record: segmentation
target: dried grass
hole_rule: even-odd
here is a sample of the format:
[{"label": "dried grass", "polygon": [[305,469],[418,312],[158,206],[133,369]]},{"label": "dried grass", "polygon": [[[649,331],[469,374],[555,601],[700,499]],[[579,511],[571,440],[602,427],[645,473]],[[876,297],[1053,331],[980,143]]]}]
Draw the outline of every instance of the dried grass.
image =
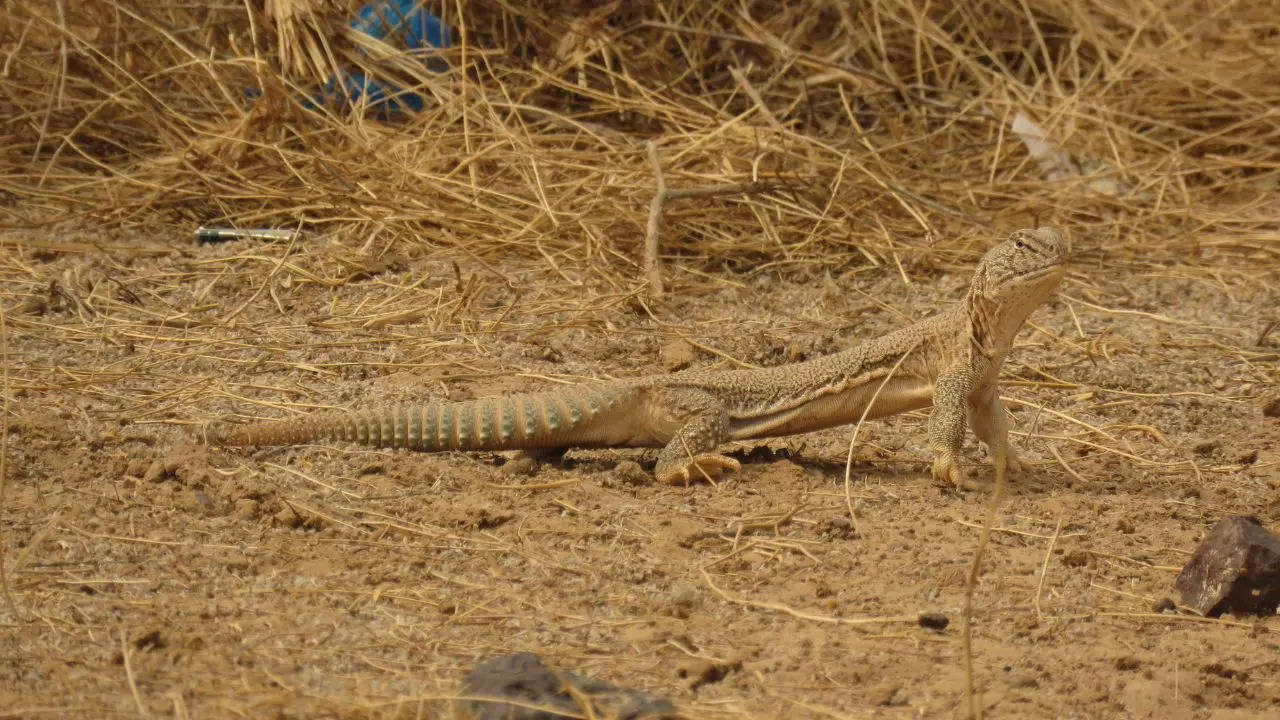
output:
[{"label": "dried grass", "polygon": [[[357,49],[337,10],[314,2],[269,3],[307,8],[277,23],[239,7],[181,9],[118,1],[68,5],[12,4],[0,19],[5,44],[0,101],[7,124],[2,152],[5,225],[89,222],[109,236],[134,228],[186,233],[197,224],[296,227],[324,233],[355,248],[460,248],[477,257],[562,255],[633,286],[652,183],[644,142],[657,142],[672,180],[687,185],[785,179],[787,187],[761,197],[725,198],[667,216],[680,233],[663,250],[694,266],[717,264],[948,261],[994,231],[1039,220],[1072,226],[1090,247],[1127,257],[1186,259],[1200,254],[1273,254],[1274,198],[1280,149],[1274,115],[1280,84],[1269,8],[1235,5],[1227,17],[1187,4],[1155,9],[1148,3],[989,3],[923,11],[913,3],[888,0],[856,10],[801,3],[770,13],[748,5],[666,4],[648,14],[629,4],[595,20],[547,4],[519,10],[502,3],[468,4],[447,72],[435,73],[386,47]],[[1090,196],[1079,179],[1045,183],[1006,124],[1018,110],[1029,114],[1074,155],[1108,164],[1136,190],[1126,197]],[[334,66],[354,66],[427,95],[428,109],[401,122],[380,123],[368,107],[309,106],[313,88]]]}]

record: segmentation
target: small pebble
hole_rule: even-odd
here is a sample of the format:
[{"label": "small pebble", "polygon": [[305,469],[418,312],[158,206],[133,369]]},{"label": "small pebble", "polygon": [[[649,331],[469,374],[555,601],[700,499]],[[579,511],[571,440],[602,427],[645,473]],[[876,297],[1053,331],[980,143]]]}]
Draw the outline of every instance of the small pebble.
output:
[{"label": "small pebble", "polygon": [[1262,413],[1265,417],[1280,418],[1280,396],[1272,398],[1263,405]]},{"label": "small pebble", "polygon": [[921,613],[918,618],[918,624],[924,628],[939,631],[945,630],[949,624],[949,618],[941,613]]}]

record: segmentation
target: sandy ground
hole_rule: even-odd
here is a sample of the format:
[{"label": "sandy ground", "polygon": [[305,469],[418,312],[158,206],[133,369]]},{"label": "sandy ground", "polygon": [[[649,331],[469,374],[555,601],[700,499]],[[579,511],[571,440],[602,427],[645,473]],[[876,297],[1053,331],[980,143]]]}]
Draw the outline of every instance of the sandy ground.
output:
[{"label": "sandy ground", "polygon": [[[671,696],[691,718],[926,718],[963,716],[960,620],[965,574],[988,496],[937,488],[928,478],[924,412],[864,426],[845,485],[849,428],[735,448],[743,470],[713,486],[659,487],[650,480],[653,451],[591,451],[537,464],[493,454],[428,454],[316,446],[241,452],[201,444],[203,423],[444,397],[455,398],[681,368],[788,363],[846,347],[958,300],[967,277],[915,268],[819,268],[788,271],[669,267],[673,299],[653,311],[580,269],[443,260],[420,248],[388,262],[316,240],[315,252],[281,265],[283,249],[247,241],[200,248],[157,237],[134,246],[48,245],[9,254],[6,275],[23,302],[7,319],[10,408],[3,544],[10,600],[0,605],[0,717],[440,717],[467,669],[502,651],[533,650],[554,666]],[[1154,611],[1197,542],[1221,516],[1249,513],[1280,533],[1280,422],[1260,410],[1274,394],[1280,332],[1258,339],[1280,303],[1274,260],[1237,258],[1195,271],[1110,264],[1102,252],[1078,266],[1058,299],[1034,315],[1005,371],[1018,448],[1032,463],[1001,510],[976,597],[976,678],[989,718],[1262,718],[1280,707],[1280,618],[1198,618]],[[971,472],[991,477],[971,438]],[[920,626],[922,612],[946,617],[945,630]]]}]

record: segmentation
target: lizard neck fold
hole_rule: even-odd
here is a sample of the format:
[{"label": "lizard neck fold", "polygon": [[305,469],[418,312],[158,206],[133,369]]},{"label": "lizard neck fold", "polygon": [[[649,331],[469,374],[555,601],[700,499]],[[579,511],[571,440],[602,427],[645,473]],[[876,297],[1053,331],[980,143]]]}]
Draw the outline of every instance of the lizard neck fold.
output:
[{"label": "lizard neck fold", "polygon": [[969,321],[971,353],[989,359],[995,359],[1008,352],[1016,335],[1035,306],[1029,302],[1009,302],[988,296],[977,282],[966,295],[964,302]]},{"label": "lizard neck fold", "polygon": [[964,304],[969,326],[969,344],[972,356],[990,359],[995,357],[1001,344],[1001,339],[998,304],[984,294],[981,283],[975,280],[965,297]]}]

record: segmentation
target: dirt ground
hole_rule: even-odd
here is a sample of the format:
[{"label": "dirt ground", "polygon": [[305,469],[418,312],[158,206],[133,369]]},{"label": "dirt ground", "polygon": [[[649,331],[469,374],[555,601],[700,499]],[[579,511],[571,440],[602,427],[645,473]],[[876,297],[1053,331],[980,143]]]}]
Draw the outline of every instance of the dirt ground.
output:
[{"label": "dirt ground", "polygon": [[[158,235],[120,246],[74,232],[7,247],[5,277],[22,278],[24,302],[7,317],[10,405],[3,551],[10,598],[0,604],[0,717],[442,717],[468,669],[499,652],[530,650],[554,666],[667,695],[693,718],[932,718],[964,715],[960,633],[964,580],[988,496],[937,488],[928,478],[924,411],[866,425],[857,440],[846,485],[849,427],[735,448],[743,470],[717,483],[668,488],[651,482],[653,451],[591,451],[535,463],[491,453],[422,454],[327,445],[242,452],[201,444],[204,424],[384,403],[457,398],[684,368],[781,364],[841,349],[958,300],[967,277],[906,266],[736,270],[668,264],[671,298],[654,318],[636,298],[585,274],[517,260],[497,265],[413,250],[389,263],[310,237],[317,250],[294,264],[283,246],[250,241],[201,246]],[[1280,304],[1275,260],[1246,253],[1198,272],[1126,266],[1095,252],[1076,265],[1059,298],[1033,316],[1005,370],[1017,448],[1032,462],[1001,509],[975,600],[976,680],[989,718],[1274,718],[1280,703],[1280,621],[1276,617],[1207,619],[1156,609],[1197,542],[1220,517],[1247,513],[1280,533],[1280,422],[1261,411],[1275,391],[1278,333],[1262,336]],[[968,458],[976,477],[991,476],[971,438]],[[335,285],[307,281],[337,268],[347,274]],[[921,627],[923,613],[945,616],[945,629]],[[1086,228],[1068,227],[1079,247],[1093,242]]]}]

